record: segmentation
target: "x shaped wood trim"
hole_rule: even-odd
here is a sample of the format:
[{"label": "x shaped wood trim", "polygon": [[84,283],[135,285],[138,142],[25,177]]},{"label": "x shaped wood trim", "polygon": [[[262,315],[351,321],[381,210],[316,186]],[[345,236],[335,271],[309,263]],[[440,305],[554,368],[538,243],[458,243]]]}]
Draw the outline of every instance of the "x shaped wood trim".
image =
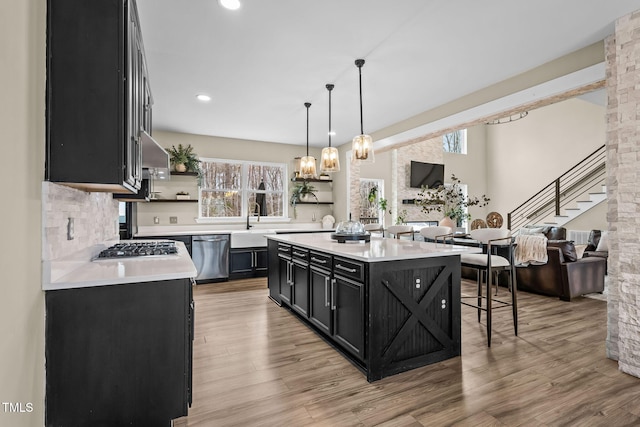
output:
[{"label": "x shaped wood trim", "polygon": [[[447,280],[452,274],[452,269],[446,265],[438,276],[433,282],[431,286],[417,304],[409,292],[402,292],[391,287],[390,283],[386,280],[381,280],[384,285],[401,304],[410,312],[410,316],[400,328],[382,352],[384,362],[387,363],[396,355],[401,346],[409,337],[412,330],[418,322],[422,324],[428,332],[432,334],[445,348],[451,346],[452,340],[440,326],[431,318],[426,314],[426,308],[443,286],[446,286]],[[451,305],[453,302],[449,300],[448,304]]]}]

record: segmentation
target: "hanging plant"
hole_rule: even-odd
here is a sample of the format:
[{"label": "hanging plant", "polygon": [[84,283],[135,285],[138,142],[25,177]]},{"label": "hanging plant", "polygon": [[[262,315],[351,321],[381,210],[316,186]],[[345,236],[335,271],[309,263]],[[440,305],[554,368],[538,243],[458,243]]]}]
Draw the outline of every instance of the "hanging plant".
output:
[{"label": "hanging plant", "polygon": [[302,183],[298,184],[293,188],[292,193],[290,198],[290,202],[294,209],[294,217],[297,217],[296,206],[297,202],[306,201],[311,198],[315,198],[316,203],[318,203],[318,199],[314,192],[315,188],[307,181],[303,181]]}]

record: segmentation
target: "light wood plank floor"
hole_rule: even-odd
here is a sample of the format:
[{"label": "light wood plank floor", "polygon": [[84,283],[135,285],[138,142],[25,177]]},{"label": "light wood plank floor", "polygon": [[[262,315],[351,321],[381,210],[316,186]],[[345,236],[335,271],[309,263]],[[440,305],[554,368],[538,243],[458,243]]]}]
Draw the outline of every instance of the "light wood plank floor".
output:
[{"label": "light wood plank floor", "polygon": [[[477,323],[475,310],[462,306],[462,356],[368,384],[363,374],[285,309],[280,308],[267,297],[266,279],[253,279],[219,284],[198,285],[195,290],[196,314],[194,353],[194,401],[187,417],[176,420],[175,426],[449,426],[640,426],[640,379],[619,372],[616,362],[606,358],[604,344],[606,336],[606,302],[581,297],[569,303],[519,291],[520,336],[514,337],[509,309],[494,311],[494,329],[491,349],[487,348],[484,323]],[[462,284],[473,291],[471,282]]]}]

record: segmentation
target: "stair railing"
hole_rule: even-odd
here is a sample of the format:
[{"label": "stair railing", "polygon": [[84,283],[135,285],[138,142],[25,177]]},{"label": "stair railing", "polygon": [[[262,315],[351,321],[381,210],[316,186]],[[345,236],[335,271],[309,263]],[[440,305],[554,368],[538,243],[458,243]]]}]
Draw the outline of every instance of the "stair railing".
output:
[{"label": "stair railing", "polygon": [[527,225],[534,224],[538,221],[552,215],[560,216],[561,210],[577,200],[581,196],[600,182],[604,181],[606,174],[606,156],[605,145],[603,145],[546,186],[512,211],[507,214],[507,225],[510,230],[514,231]]}]

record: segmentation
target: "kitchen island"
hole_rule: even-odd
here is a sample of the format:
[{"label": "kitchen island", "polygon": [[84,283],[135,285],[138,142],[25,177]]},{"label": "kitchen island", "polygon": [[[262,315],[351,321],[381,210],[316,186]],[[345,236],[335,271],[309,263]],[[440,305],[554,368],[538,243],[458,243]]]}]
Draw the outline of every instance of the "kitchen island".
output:
[{"label": "kitchen island", "polygon": [[46,312],[45,353],[46,357],[46,425],[138,425],[171,426],[173,419],[186,415],[191,401],[191,388],[194,308],[192,294],[192,282],[196,269],[184,245],[177,241],[177,254],[100,259],[95,256],[116,241],[91,247],[65,258],[43,263]]},{"label": "kitchen island", "polygon": [[269,269],[269,297],[278,304],[290,310],[365,373],[368,381],[374,380],[460,355],[460,254],[481,251],[475,248],[415,241],[372,237],[369,243],[358,242],[338,243],[327,234],[268,235]]}]

